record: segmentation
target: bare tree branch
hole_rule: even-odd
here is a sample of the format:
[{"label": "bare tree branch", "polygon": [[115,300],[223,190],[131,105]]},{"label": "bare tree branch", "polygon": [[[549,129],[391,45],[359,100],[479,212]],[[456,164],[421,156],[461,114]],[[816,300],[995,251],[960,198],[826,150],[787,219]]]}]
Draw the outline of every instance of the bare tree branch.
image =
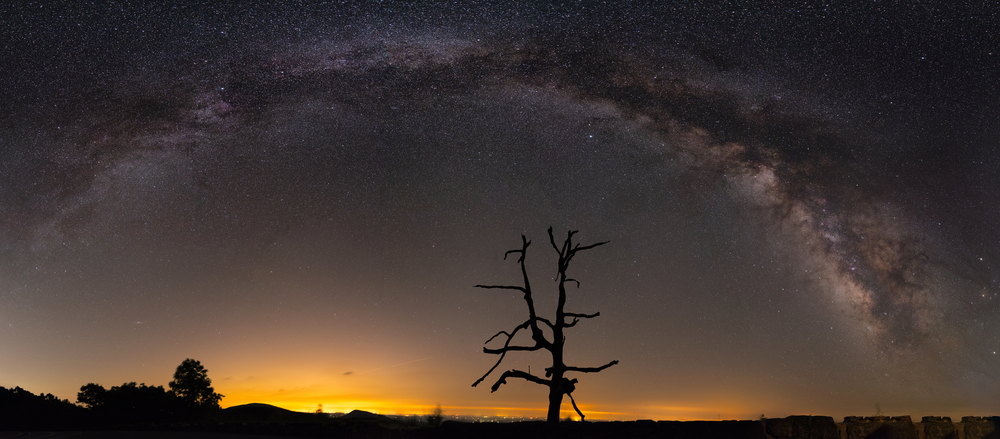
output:
[{"label": "bare tree branch", "polygon": [[484,344],[489,344],[492,340],[501,335],[506,335],[509,339],[513,337],[510,333],[508,333],[505,331],[501,331],[486,341]]},{"label": "bare tree branch", "polygon": [[589,373],[594,373],[599,372],[612,366],[618,364],[618,360],[614,360],[604,365],[599,367],[580,367],[566,366],[564,370],[567,371],[571,371]]},{"label": "bare tree branch", "polygon": [[550,385],[550,381],[530,374],[526,372],[518,370],[510,370],[503,373],[497,382],[491,387],[491,393],[497,391],[500,386],[507,383],[505,378],[520,378],[539,384],[546,385],[546,386]]},{"label": "bare tree branch", "polygon": [[573,249],[573,253],[590,249],[600,246],[609,242],[611,241],[604,241],[584,246],[580,246],[579,244]]},{"label": "bare tree branch", "polygon": [[[487,344],[497,337],[501,335],[507,335],[509,339],[513,339],[513,333],[508,333],[505,331],[501,331],[486,341],[484,344]],[[553,328],[553,324],[547,319],[540,317],[535,317],[534,320],[539,321],[545,324],[551,328]],[[529,321],[515,328],[514,332],[518,331],[517,330],[526,328],[530,321]]]},{"label": "bare tree branch", "polygon": [[591,314],[569,313],[564,313],[564,316],[570,317],[585,318],[594,318],[600,316],[600,312],[596,312],[598,313]]},{"label": "bare tree branch", "polygon": [[564,313],[563,316],[566,317],[574,317],[572,321],[568,323],[563,322],[563,328],[569,328],[574,326],[578,323],[580,318],[592,318],[596,317],[600,315],[599,311],[598,313],[592,314],[591,315],[574,313]]},{"label": "bare tree branch", "polygon": [[[502,331],[490,338],[485,344],[487,344],[501,334],[507,335],[507,339],[504,345],[504,348],[500,350],[490,350],[484,346],[484,353],[493,354],[499,354],[500,356],[492,368],[471,386],[475,387],[497,368],[502,361],[509,350],[522,350],[520,349],[508,349],[510,343],[519,330],[527,328],[531,321],[530,319],[517,327],[509,333]],[[536,348],[531,350],[537,350],[540,348],[536,342]]]},{"label": "bare tree branch", "polygon": [[581,410],[578,408],[574,398],[573,397],[571,393],[567,393],[571,401],[572,405],[575,410],[579,415],[581,419],[581,422],[585,422],[585,417]]},{"label": "bare tree branch", "polygon": [[492,349],[484,347],[483,352],[487,354],[495,354],[493,355],[503,354],[510,351],[536,351],[541,349],[545,346],[538,345],[532,346],[516,346],[506,346],[502,348]]},{"label": "bare tree branch", "polygon": [[505,289],[521,291],[523,293],[527,293],[524,287],[515,286],[495,285],[475,285],[474,287],[478,288],[489,289]]},{"label": "bare tree branch", "polygon": [[[500,357],[491,369],[473,384],[474,388],[496,369],[503,360],[507,352],[512,351],[536,351],[546,347],[548,343],[538,343],[536,339],[536,345],[532,346],[511,346],[509,345],[519,330],[528,328],[532,320],[529,320],[517,326],[514,330],[509,333],[506,331],[500,331],[484,343],[487,344],[500,335],[506,335],[507,339],[503,347],[498,349],[483,348],[484,353],[489,354],[500,355]],[[554,325],[546,319],[537,316],[534,320],[541,321],[551,328]]]},{"label": "bare tree branch", "polygon": [[[556,244],[554,238],[553,232],[553,228],[550,226],[548,229],[548,233],[552,247],[556,250],[559,255],[562,256],[564,251],[560,249]],[[571,236],[573,232],[571,230],[568,235]]]},{"label": "bare tree branch", "polygon": [[554,326],[552,322],[545,318],[539,317],[536,316],[534,320],[539,321],[546,324],[550,329],[554,329]]}]

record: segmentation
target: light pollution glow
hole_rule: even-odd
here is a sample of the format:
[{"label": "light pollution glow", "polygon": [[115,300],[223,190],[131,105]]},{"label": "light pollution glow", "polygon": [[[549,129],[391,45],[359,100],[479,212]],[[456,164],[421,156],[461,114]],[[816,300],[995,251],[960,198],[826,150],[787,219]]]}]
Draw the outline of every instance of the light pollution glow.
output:
[{"label": "light pollution glow", "polygon": [[[0,383],[73,400],[84,383],[165,385],[185,357],[202,361],[227,407],[256,401],[300,411],[428,412],[439,403],[448,415],[539,416],[547,405],[544,387],[514,380],[495,393],[469,386],[496,361],[481,352],[485,339],[524,320],[524,302],[513,294],[478,291],[472,285],[516,283],[519,273],[502,255],[525,234],[536,243],[527,259],[532,281],[544,287],[553,263],[543,230],[579,230],[582,241],[611,241],[574,261],[571,272],[583,285],[570,294],[571,311],[602,314],[567,333],[567,363],[588,367],[621,360],[607,371],[581,376],[574,398],[595,419],[752,419],[803,414],[843,416],[875,413],[948,416],[989,415],[1000,409],[1000,277],[997,131],[995,43],[928,22],[923,8],[890,11],[886,1],[786,14],[781,1],[754,11],[737,2],[663,2],[661,7],[589,2],[593,11],[529,11],[519,7],[400,15],[334,6],[270,5],[244,10],[123,7],[112,11],[94,5],[12,10],[0,32],[12,44],[0,72]],[[541,370],[552,361],[543,355],[510,355],[498,369]],[[543,316],[554,307],[553,293],[540,288],[536,301]],[[871,17],[892,17],[884,34],[871,35]],[[959,23],[982,12],[958,10]]]}]

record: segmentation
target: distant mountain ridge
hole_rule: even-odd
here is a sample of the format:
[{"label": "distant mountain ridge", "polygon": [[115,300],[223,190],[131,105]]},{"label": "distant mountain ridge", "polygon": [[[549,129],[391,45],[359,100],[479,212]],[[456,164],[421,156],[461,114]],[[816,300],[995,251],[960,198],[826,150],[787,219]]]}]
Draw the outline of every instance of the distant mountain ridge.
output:
[{"label": "distant mountain ridge", "polygon": [[241,405],[229,407],[222,411],[224,420],[231,422],[249,422],[272,423],[300,423],[323,422],[331,418],[317,416],[317,414],[296,412],[268,404],[260,403],[250,403]]},{"label": "distant mountain ridge", "polygon": [[333,418],[312,413],[297,412],[264,403],[248,403],[223,409],[224,417],[227,421],[250,422],[284,423],[293,422],[326,422],[331,420],[346,421],[361,421],[394,422],[391,418],[381,415],[361,410],[354,410],[345,415]]},{"label": "distant mountain ridge", "polygon": [[265,409],[269,409],[292,412],[289,410],[285,409],[275,406],[269,404],[261,403],[250,403],[241,405],[232,406],[223,410],[231,410],[238,411],[250,409],[251,410]]},{"label": "distant mountain ridge", "polygon": [[392,419],[385,416],[361,410],[354,410],[343,416],[336,418],[342,420],[368,420],[377,421],[392,422]]}]

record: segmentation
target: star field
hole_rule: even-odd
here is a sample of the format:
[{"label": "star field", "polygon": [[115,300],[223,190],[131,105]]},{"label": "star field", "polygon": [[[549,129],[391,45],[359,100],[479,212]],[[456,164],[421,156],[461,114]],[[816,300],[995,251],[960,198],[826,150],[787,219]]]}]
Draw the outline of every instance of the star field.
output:
[{"label": "star field", "polygon": [[[453,414],[544,413],[542,388],[518,381],[493,394],[469,385],[496,361],[480,351],[488,336],[524,321],[524,304],[517,295],[471,287],[515,282],[520,274],[503,253],[519,244],[519,234],[544,244],[546,228],[579,230],[582,242],[611,241],[575,260],[570,272],[582,285],[569,293],[573,310],[602,314],[568,331],[567,360],[579,364],[621,363],[599,374],[582,376],[574,397],[595,419],[752,419],[796,414],[867,415],[877,405],[888,414],[953,416],[996,414],[1000,339],[998,124],[995,6],[973,2],[873,3],[779,2],[750,8],[734,4],[556,2],[527,6],[352,2],[273,6],[95,6],[20,4],[3,7],[0,84],[0,383],[73,400],[80,385],[136,381],[161,386],[180,359],[195,358],[207,367],[225,406],[261,401],[296,410],[426,411],[438,403]],[[527,256],[540,314],[554,310],[552,250],[539,244]],[[545,367],[544,357],[509,355],[503,367]]]}]

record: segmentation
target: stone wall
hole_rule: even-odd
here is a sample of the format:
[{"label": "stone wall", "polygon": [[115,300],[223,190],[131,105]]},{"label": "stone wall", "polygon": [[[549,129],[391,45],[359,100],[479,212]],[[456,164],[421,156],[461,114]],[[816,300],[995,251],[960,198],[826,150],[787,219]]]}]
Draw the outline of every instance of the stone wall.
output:
[{"label": "stone wall", "polygon": [[919,423],[914,423],[909,416],[846,417],[842,423],[835,423],[831,417],[823,416],[791,416],[786,418],[762,419],[766,439],[1000,439],[1000,417],[963,417],[961,423],[955,423],[948,417],[923,417]]},{"label": "stone wall", "polygon": [[959,439],[957,427],[952,422],[950,417],[923,417],[919,427],[923,428],[917,433],[920,433],[919,439]]},{"label": "stone wall", "polygon": [[888,417],[886,416],[877,416],[873,417],[846,417],[844,421],[846,436],[844,439],[918,439],[917,429],[909,416]]},{"label": "stone wall", "polygon": [[974,417],[968,416],[962,418],[960,433],[957,439],[1000,439],[1000,417]]},{"label": "stone wall", "polygon": [[824,416],[790,416],[785,418],[771,419],[767,419],[763,420],[765,433],[767,439],[842,439],[838,431],[837,425],[834,421],[832,417]]}]

